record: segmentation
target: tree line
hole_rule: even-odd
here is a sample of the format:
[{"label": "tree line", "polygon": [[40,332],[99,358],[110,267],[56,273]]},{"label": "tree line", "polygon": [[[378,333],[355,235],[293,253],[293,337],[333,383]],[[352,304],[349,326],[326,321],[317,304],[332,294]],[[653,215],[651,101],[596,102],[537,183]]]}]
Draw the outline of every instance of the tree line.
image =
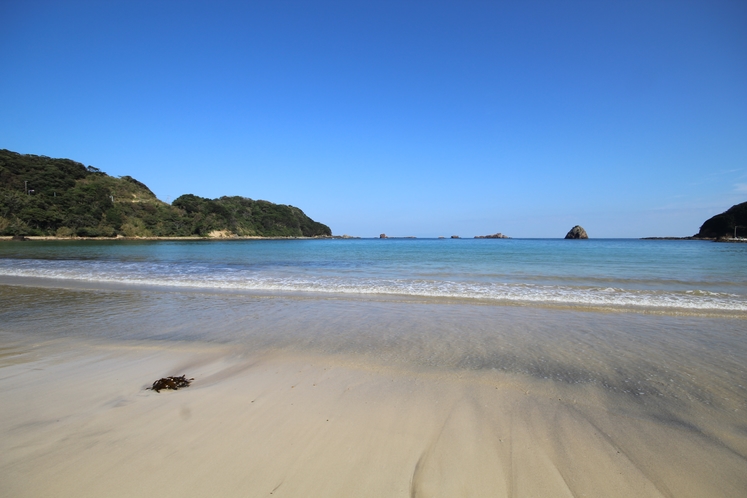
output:
[{"label": "tree line", "polygon": [[218,231],[240,236],[316,237],[332,235],[329,227],[306,216],[300,208],[237,196],[209,199],[190,194],[181,195],[171,205],[160,201],[146,185],[129,176],[111,177],[97,168],[66,159],[17,153],[2,149],[0,153],[0,235],[53,235],[62,237],[83,236],[88,237],[207,236],[212,232]]}]

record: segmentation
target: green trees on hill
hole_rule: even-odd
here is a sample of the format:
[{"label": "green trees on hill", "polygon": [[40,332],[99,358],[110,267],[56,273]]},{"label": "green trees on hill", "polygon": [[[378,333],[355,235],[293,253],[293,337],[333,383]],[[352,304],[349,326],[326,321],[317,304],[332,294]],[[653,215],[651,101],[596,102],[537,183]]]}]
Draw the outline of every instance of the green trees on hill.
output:
[{"label": "green trees on hill", "polygon": [[114,178],[95,168],[66,159],[54,159],[43,156],[23,155],[0,149],[0,235],[41,235],[111,237],[118,235],[131,236],[206,236],[215,231],[244,236],[329,236],[332,232],[326,225],[313,221],[298,208],[235,196],[211,200],[189,194],[181,196],[170,205],[158,200],[146,185],[128,176]]},{"label": "green trees on hill", "polygon": [[238,235],[295,236],[302,234],[309,236],[332,235],[327,226],[312,220],[296,207],[276,204],[267,201],[255,200],[237,196],[231,197],[223,197],[213,200],[203,198],[190,194],[179,196],[172,205],[180,208],[189,216],[192,222],[191,229],[192,233],[203,235],[215,230],[226,230]]}]

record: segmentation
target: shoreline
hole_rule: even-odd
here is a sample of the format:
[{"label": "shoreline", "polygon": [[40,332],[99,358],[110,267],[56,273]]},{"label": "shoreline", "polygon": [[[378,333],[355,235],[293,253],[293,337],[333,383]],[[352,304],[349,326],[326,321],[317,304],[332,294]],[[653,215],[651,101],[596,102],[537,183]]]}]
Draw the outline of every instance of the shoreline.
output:
[{"label": "shoreline", "polygon": [[[203,236],[167,237],[156,236],[144,237],[129,237],[125,236],[107,237],[66,237],[25,235],[27,236],[10,236],[4,235],[0,237],[0,241],[143,241],[231,241],[254,240],[374,240],[452,240],[441,237],[402,237],[390,236],[383,239],[379,237],[366,237],[343,235],[319,236],[310,237],[300,236],[290,236],[286,237],[276,236],[271,237],[265,236]],[[704,238],[688,236],[689,237],[652,237],[612,238],[597,238],[592,240],[624,240],[687,241],[704,241],[724,243],[747,243],[747,238]],[[476,236],[472,238],[461,238],[457,240],[481,240],[485,239],[496,240],[565,240],[561,237],[551,238],[521,238],[507,237],[498,239],[485,236]]]},{"label": "shoreline", "polygon": [[747,238],[722,238],[702,237],[698,237],[690,236],[688,237],[646,237],[638,239],[640,240],[674,240],[679,241],[683,240],[694,241],[709,241],[721,243],[747,243]]},{"label": "shoreline", "polygon": [[360,237],[340,236],[328,236],[306,237],[302,236],[294,237],[274,237],[254,236],[202,237],[198,236],[180,237],[128,237],[124,236],[110,237],[68,237],[46,236],[22,236],[22,239],[14,238],[16,236],[0,236],[0,241],[137,241],[158,240],[171,241],[220,241],[243,240],[317,240],[340,239],[351,239]]},{"label": "shoreline", "polygon": [[99,281],[46,277],[0,275],[0,286],[88,291],[183,293],[190,295],[231,295],[251,297],[262,299],[282,299],[316,301],[404,303],[441,305],[502,307],[612,314],[630,314],[648,316],[661,316],[709,318],[720,318],[734,320],[747,320],[747,312],[740,310],[722,310],[714,308],[671,308],[654,306],[598,304],[587,303],[527,301],[468,297],[415,295],[378,293],[330,292],[320,291],[252,289],[189,286],[109,281]]},{"label": "shoreline", "polygon": [[[706,318],[590,313],[543,309],[400,301],[264,298],[236,294],[93,290],[0,286],[0,363],[0,495],[25,497],[162,496],[385,496],[480,496],[741,497],[747,489],[747,442],[744,438],[745,380],[743,328],[740,323]],[[196,380],[188,388],[157,393],[145,389],[160,377],[183,374]]]}]

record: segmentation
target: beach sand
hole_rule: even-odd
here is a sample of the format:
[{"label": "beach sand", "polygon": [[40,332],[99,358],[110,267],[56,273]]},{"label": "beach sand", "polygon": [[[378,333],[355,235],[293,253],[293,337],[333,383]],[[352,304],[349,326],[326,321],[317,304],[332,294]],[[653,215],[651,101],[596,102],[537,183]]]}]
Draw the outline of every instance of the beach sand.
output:
[{"label": "beach sand", "polygon": [[[701,421],[698,431],[683,422],[673,423],[639,415],[634,405],[615,402],[594,386],[567,386],[507,373],[405,369],[363,361],[355,356],[276,352],[255,353],[236,346],[187,343],[99,343],[71,338],[34,343],[6,342],[0,355],[0,495],[10,497],[163,496],[419,496],[604,496],[608,497],[687,496],[746,496],[745,435],[724,429],[723,421]],[[189,388],[159,393],[145,389],[158,377],[183,374],[196,379]],[[706,412],[690,409],[690,420],[708,416]]]},{"label": "beach sand", "polygon": [[[40,288],[38,280],[15,280],[0,287],[0,497],[188,496],[295,497],[407,496],[574,497],[747,497],[747,352],[743,319],[590,312],[415,300],[172,291],[142,287],[88,288],[61,281]],[[196,379],[189,388],[158,393],[146,389],[160,377],[183,374]]]}]

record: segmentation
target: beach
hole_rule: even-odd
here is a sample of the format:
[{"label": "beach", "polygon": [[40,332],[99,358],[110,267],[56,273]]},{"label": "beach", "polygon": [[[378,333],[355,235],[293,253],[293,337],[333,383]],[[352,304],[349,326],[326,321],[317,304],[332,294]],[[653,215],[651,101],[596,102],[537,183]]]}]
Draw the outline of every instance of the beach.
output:
[{"label": "beach", "polygon": [[[262,295],[133,287],[111,288],[71,283],[6,280],[0,286],[3,305],[0,377],[0,495],[9,496],[465,496],[743,496],[747,487],[747,439],[743,319],[610,313],[425,300],[318,295]],[[195,379],[189,388],[157,393],[147,389],[159,377],[184,374]]]},{"label": "beach", "polygon": [[[747,337],[747,269],[743,246],[694,241],[430,240],[261,240],[253,241],[39,241],[0,244],[0,493],[4,496],[506,496],[595,496],[738,497],[747,494]],[[195,379],[189,387],[158,392],[148,389],[159,378],[182,375]]]},{"label": "beach", "polygon": [[438,498],[747,498],[747,11],[747,0],[623,2],[422,1],[366,2],[242,1],[214,2],[1,1],[0,146],[0,498]]}]

